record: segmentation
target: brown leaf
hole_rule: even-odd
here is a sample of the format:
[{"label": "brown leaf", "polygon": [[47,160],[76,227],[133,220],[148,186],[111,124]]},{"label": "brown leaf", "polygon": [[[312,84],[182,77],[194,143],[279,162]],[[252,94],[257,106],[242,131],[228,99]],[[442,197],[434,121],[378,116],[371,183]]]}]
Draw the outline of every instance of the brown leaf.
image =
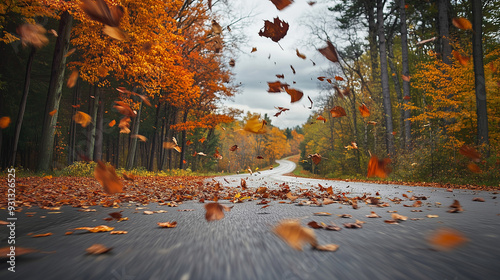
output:
[{"label": "brown leaf", "polygon": [[259,31],[259,36],[270,38],[272,41],[277,42],[282,39],[286,35],[289,28],[289,24],[285,22],[280,20],[279,17],[275,17],[277,18],[274,18],[274,22],[271,22],[267,20],[264,21],[264,28]]},{"label": "brown leaf", "polygon": [[470,162],[467,166],[470,171],[474,173],[482,173],[482,171],[478,165],[472,162]]},{"label": "brown leaf", "polygon": [[359,110],[360,112],[362,117],[369,117],[370,115],[370,111],[367,106],[363,103],[360,107],[359,105]]},{"label": "brown leaf", "polygon": [[316,238],[313,230],[301,226],[299,222],[295,220],[286,220],[280,222],[273,230],[273,232],[285,241],[291,247],[297,250],[302,250],[303,244],[308,243],[315,247],[317,246]]},{"label": "brown leaf", "polygon": [[290,67],[292,71],[292,72],[295,76],[296,72],[293,66],[291,64]]},{"label": "brown leaf", "polygon": [[336,106],[330,110],[331,116],[332,118],[336,118],[344,116],[346,116],[346,113],[344,109],[340,106]]},{"label": "brown leaf", "polygon": [[133,134],[135,135],[131,135],[130,137],[139,139],[141,142],[146,142],[147,140],[147,138],[145,136],[137,134]]},{"label": "brown leaf", "polygon": [[131,119],[129,117],[125,117],[121,119],[118,126],[120,129],[120,133],[124,133],[126,134],[130,133],[130,128],[129,130]]},{"label": "brown leaf", "polygon": [[0,118],[0,129],[4,129],[8,127],[11,121],[10,117],[6,116],[4,116]]},{"label": "brown leaf", "polygon": [[270,0],[276,7],[279,10],[281,10],[285,8],[293,2],[292,0]]},{"label": "brown leaf", "polygon": [[472,30],[472,25],[470,21],[468,19],[464,18],[453,18],[452,20],[452,24],[456,27],[463,30]]},{"label": "brown leaf", "polygon": [[222,28],[219,23],[215,20],[212,20],[212,32],[217,35],[221,35],[222,33]]},{"label": "brown leaf", "polygon": [[315,221],[311,221],[308,223],[308,227],[309,226],[312,228],[317,229],[324,228],[322,224],[320,224]]},{"label": "brown leaf", "polygon": [[456,230],[449,228],[441,228],[432,233],[427,239],[429,243],[434,249],[444,251],[449,251],[458,247],[468,242],[468,239],[460,232]]},{"label": "brown leaf", "polygon": [[80,111],[76,111],[75,115],[73,116],[73,120],[77,123],[81,125],[83,127],[87,127],[90,123],[92,120],[91,116],[85,113]]},{"label": "brown leaf", "polygon": [[328,244],[324,245],[317,245],[313,247],[317,250],[324,251],[328,251],[333,252],[338,250],[339,246],[340,245],[332,244]]},{"label": "brown leaf", "polygon": [[122,192],[123,186],[118,177],[113,166],[109,165],[109,166],[105,165],[102,161],[97,161],[97,166],[95,167],[94,174],[95,177],[103,187],[105,192],[109,194],[113,194],[117,193]]},{"label": "brown leaf", "polygon": [[391,170],[388,166],[391,162],[392,161],[388,158],[382,160],[378,160],[378,158],[374,155],[373,155],[370,160],[368,164],[368,170],[367,177],[371,177],[376,176],[380,178],[386,178],[391,171]]},{"label": "brown leaf", "polygon": [[411,78],[410,76],[402,75],[402,80],[406,82],[410,82]]},{"label": "brown leaf", "polygon": [[288,199],[289,199],[293,202],[299,197],[297,196],[293,196],[291,192],[288,192],[286,195]]},{"label": "brown leaf", "polygon": [[315,213],[314,214],[314,215],[319,216],[330,216],[333,214],[326,212],[317,212]]},{"label": "brown leaf", "polygon": [[481,197],[476,197],[472,199],[472,201],[485,202],[485,199]]},{"label": "brown leaf", "polygon": [[128,39],[128,36],[118,27],[114,27],[107,25],[105,25],[103,29],[103,33],[114,39],[121,41],[124,41]]},{"label": "brown leaf", "polygon": [[17,33],[20,35],[23,46],[27,46],[30,45],[36,48],[40,48],[48,44],[49,42],[48,38],[45,36],[46,32],[45,28],[38,24],[23,24],[17,28]]},{"label": "brown leaf", "polygon": [[467,146],[465,144],[460,147],[459,152],[463,155],[476,162],[480,162],[481,159],[481,155],[477,152],[475,148]]},{"label": "brown leaf", "polygon": [[105,246],[102,244],[94,244],[85,250],[89,254],[103,254],[108,252],[113,248],[109,248]]},{"label": "brown leaf", "polygon": [[112,6],[110,9],[104,0],[94,0],[96,1],[88,0],[83,0],[80,6],[84,12],[88,15],[90,19],[97,21],[106,25],[114,27],[118,27],[123,16],[124,10],[122,6]]},{"label": "brown leaf", "polygon": [[358,223],[345,223],[343,224],[345,228],[350,228],[355,229],[362,228],[362,224]]},{"label": "brown leaf", "polygon": [[224,211],[222,210],[228,211],[232,208],[219,204],[220,203],[207,203],[209,204],[205,204],[205,206],[206,212],[205,217],[207,221],[213,221],[222,219],[224,216]]},{"label": "brown leaf", "polygon": [[235,67],[235,60],[233,59],[232,58],[229,62],[229,66],[234,67]]},{"label": "brown leaf", "polygon": [[5,247],[0,248],[0,259],[6,259],[11,258],[7,255],[10,254],[15,255],[16,257],[19,256],[31,253],[40,252],[39,250],[28,248],[26,248],[15,246],[15,251],[11,250],[11,247],[9,246]]},{"label": "brown leaf", "polygon": [[125,116],[131,117],[135,117],[136,115],[136,114],[131,108],[129,105],[122,101],[113,101],[117,104],[112,107],[118,110],[117,111],[121,114]]},{"label": "brown leaf", "polygon": [[405,221],[409,218],[406,216],[404,216],[396,213],[392,213],[394,214],[391,214],[391,218],[394,220],[398,220]]},{"label": "brown leaf", "polygon": [[367,218],[381,218],[381,216],[377,214],[373,211],[372,210],[370,215],[366,215]]},{"label": "brown leaf", "polygon": [[306,58],[306,56],[305,55],[300,53],[298,49],[296,49],[296,55],[301,58],[305,60]]},{"label": "brown leaf", "polygon": [[285,90],[291,97],[291,103],[293,103],[299,101],[303,97],[303,93],[302,91],[291,88],[285,88]]},{"label": "brown leaf", "polygon": [[159,222],[157,223],[159,227],[168,228],[175,228],[177,226],[177,222],[175,221],[171,222]]},{"label": "brown leaf", "polygon": [[119,212],[115,212],[109,213],[107,214],[113,218],[113,219],[120,220],[122,218],[122,214],[121,213],[122,211]]},{"label": "brown leaf", "polygon": [[334,77],[336,81],[344,81],[344,78],[339,76],[336,76]]},{"label": "brown leaf", "polygon": [[330,41],[327,41],[327,46],[318,50],[319,52],[329,60],[333,62],[339,62],[339,61],[336,49]]},{"label": "brown leaf", "polygon": [[464,211],[464,210],[461,206],[458,200],[454,200],[454,201],[449,207],[449,208],[453,208],[448,211],[449,212],[453,213],[460,212]]},{"label": "brown leaf", "polygon": [[251,51],[251,53],[258,51],[257,50],[256,46],[255,48],[254,46]]},{"label": "brown leaf", "polygon": [[289,85],[285,83],[281,83],[280,81],[275,81],[277,82],[268,82],[267,81],[269,88],[267,91],[270,93],[279,93],[285,90]]},{"label": "brown leaf", "polygon": [[230,147],[229,150],[233,152],[237,150],[238,149],[238,145],[234,145]]}]

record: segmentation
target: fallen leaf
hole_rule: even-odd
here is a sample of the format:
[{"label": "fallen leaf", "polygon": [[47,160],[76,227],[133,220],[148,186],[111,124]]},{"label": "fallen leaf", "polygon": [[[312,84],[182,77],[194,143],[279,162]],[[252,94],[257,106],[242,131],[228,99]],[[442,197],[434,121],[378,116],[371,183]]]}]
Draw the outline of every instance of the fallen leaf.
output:
[{"label": "fallen leaf", "polygon": [[452,213],[461,212],[465,210],[461,207],[461,206],[458,200],[454,200],[454,202],[448,207],[451,208],[448,212]]},{"label": "fallen leaf", "polygon": [[345,223],[343,224],[345,228],[350,228],[355,229],[362,228],[362,224],[358,223]]},{"label": "fallen leaf", "polygon": [[53,235],[53,233],[49,232],[50,233],[38,234],[31,236],[33,237],[44,237]]},{"label": "fallen leaf", "polygon": [[113,230],[115,228],[113,227],[106,226],[104,225],[99,225],[101,226],[91,227],[80,227],[72,229],[73,230],[86,230],[93,233],[102,232],[108,232]]},{"label": "fallen leaf", "polygon": [[485,199],[481,197],[474,197],[472,200],[472,201],[485,202]]},{"label": "fallen leaf", "polygon": [[177,222],[175,221],[173,222],[159,222],[157,223],[159,227],[166,228],[175,228],[177,226]]},{"label": "fallen leaf", "polygon": [[237,150],[238,149],[238,145],[234,145],[230,147],[229,150],[233,152]]},{"label": "fallen leaf", "polygon": [[338,250],[339,246],[340,245],[332,244],[328,244],[324,245],[317,245],[313,247],[317,250],[324,251],[328,251],[333,252]]},{"label": "fallen leaf", "polygon": [[319,216],[330,216],[333,214],[326,212],[317,212],[315,213],[314,214],[314,215]]},{"label": "fallen leaf", "polygon": [[390,217],[394,220],[405,221],[409,218],[406,216],[405,216],[395,213],[394,213],[390,215],[392,216]]},{"label": "fallen leaf", "polygon": [[297,196],[293,196],[291,192],[288,192],[286,195],[288,199],[289,199],[293,202],[299,197]]},{"label": "fallen leaf", "polygon": [[126,234],[129,232],[127,231],[111,231],[110,234],[113,235]]},{"label": "fallen leaf", "polygon": [[428,218],[436,218],[440,217],[437,215],[429,214],[425,216]]},{"label": "fallen leaf", "polygon": [[85,250],[89,254],[103,254],[108,252],[113,248],[109,248],[105,246],[102,244],[94,244]]},{"label": "fallen leaf", "polygon": [[316,237],[313,230],[301,226],[299,222],[295,220],[285,220],[280,222],[277,226],[273,228],[273,232],[286,242],[289,246],[297,250],[302,250],[303,245],[307,243],[311,244],[315,248],[317,245]]},{"label": "fallen leaf", "polygon": [[372,210],[370,215],[366,215],[367,218],[381,218],[381,216],[377,214],[373,211]]},{"label": "fallen leaf", "polygon": [[94,176],[99,182],[103,187],[105,192],[109,194],[113,194],[117,193],[122,192],[123,186],[118,177],[113,166],[109,165],[109,166],[105,165],[102,161],[97,161],[97,165],[94,170]]},{"label": "fallen leaf", "polygon": [[429,243],[434,249],[444,251],[449,251],[458,247],[464,244],[469,241],[464,234],[454,229],[448,228],[442,228],[433,232],[427,239]]}]

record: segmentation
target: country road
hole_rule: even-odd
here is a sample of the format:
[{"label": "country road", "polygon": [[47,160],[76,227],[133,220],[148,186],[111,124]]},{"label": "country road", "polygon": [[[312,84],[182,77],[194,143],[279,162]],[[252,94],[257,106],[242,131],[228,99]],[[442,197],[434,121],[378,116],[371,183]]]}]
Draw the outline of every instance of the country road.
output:
[{"label": "country road", "polygon": [[[500,279],[500,208],[496,192],[461,190],[456,189],[451,192],[441,188],[360,183],[300,178],[282,175],[293,171],[295,163],[285,160],[278,160],[279,166],[271,170],[214,178],[222,184],[238,187],[243,177],[250,188],[265,186],[272,189],[285,182],[292,190],[331,186],[335,192],[345,192],[352,196],[367,194],[380,197],[381,201],[388,202],[388,208],[360,203],[358,209],[337,203],[320,206],[299,206],[295,203],[281,203],[272,200],[265,209],[254,200],[237,203],[220,221],[206,222],[204,205],[196,201],[185,202],[178,207],[170,207],[153,204],[143,206],[133,202],[125,203],[118,209],[95,207],[96,212],[81,212],[76,208],[65,206],[58,211],[35,208],[22,210],[16,223],[16,246],[44,251],[16,257],[15,273],[8,271],[7,259],[0,259],[0,279],[237,279],[484,279]],[[321,252],[305,246],[303,251],[294,250],[272,232],[272,228],[282,219],[300,219],[303,226],[312,221],[337,224],[354,223],[356,219],[366,222],[361,229],[343,228],[339,231],[314,230],[319,243],[324,244],[334,243],[340,245],[337,252]],[[469,240],[464,245],[449,251],[434,250],[427,241],[429,235],[441,228],[452,228],[462,233]],[[129,233],[122,235],[111,235],[107,232],[64,234],[71,228],[107,225]],[[84,250],[96,242],[113,248],[110,252],[102,255],[87,255]],[[411,212],[417,208],[403,206],[414,203],[402,195],[425,197],[419,212]],[[117,210],[123,210],[123,216],[130,220],[121,222],[101,220]],[[389,210],[410,218],[398,224],[388,224],[383,221],[391,218]],[[459,213],[447,212],[454,200],[458,200],[465,210]],[[7,246],[8,228],[1,225],[0,247]],[[156,222],[177,221],[177,228],[158,228]],[[31,233],[53,232],[51,236],[34,238],[27,235]],[[366,218],[373,210],[383,218]],[[330,212],[332,216],[315,216],[314,212]],[[144,215],[143,210],[168,212]],[[394,197],[403,198],[402,202],[398,204],[391,201]],[[6,220],[6,212],[2,210],[0,220]],[[340,218],[341,214],[350,214],[353,218]],[[484,202],[472,201],[476,197],[484,198]],[[233,206],[228,200],[220,203]],[[427,215],[438,216],[431,219]]]}]

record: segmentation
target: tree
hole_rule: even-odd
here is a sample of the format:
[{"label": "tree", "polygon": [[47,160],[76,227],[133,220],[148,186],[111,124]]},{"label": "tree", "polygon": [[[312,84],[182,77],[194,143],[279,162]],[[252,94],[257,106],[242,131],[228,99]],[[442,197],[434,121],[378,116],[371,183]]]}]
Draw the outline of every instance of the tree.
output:
[{"label": "tree", "polygon": [[[405,4],[405,0],[400,0],[399,6],[401,26],[401,38],[402,60],[402,75],[406,77],[410,77],[409,62],[408,45],[407,30],[406,19]],[[410,111],[403,106],[404,124],[404,134],[405,148],[408,152],[412,148],[411,141],[411,124],[409,119],[410,117]],[[403,100],[404,104],[408,104],[409,100],[411,99],[410,94],[410,79],[403,79]]]},{"label": "tree", "polygon": [[482,1],[476,0],[471,0],[472,10],[472,21],[473,33],[472,37],[473,45],[473,59],[475,83],[476,106],[477,120],[477,141],[478,145],[489,145],[488,132],[488,127],[487,104],[485,79],[483,62],[482,27]]}]

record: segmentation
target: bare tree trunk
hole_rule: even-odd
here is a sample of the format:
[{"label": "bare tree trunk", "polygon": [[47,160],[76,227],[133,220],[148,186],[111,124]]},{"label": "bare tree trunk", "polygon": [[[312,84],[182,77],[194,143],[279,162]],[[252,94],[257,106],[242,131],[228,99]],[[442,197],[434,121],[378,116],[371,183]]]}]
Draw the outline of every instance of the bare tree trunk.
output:
[{"label": "bare tree trunk", "polygon": [[95,136],[94,155],[94,159],[95,161],[100,160],[98,161],[102,160],[103,138],[103,129],[104,107],[104,103],[101,97],[98,103],[97,117],[95,121]]},{"label": "bare tree trunk", "polygon": [[[40,145],[37,170],[40,171],[45,171],[49,169],[51,165],[53,153],[55,127],[57,123],[59,105],[62,93],[62,88],[65,69],[66,56],[69,46],[70,33],[72,26],[73,17],[66,11],[61,14],[59,23],[58,36],[56,41],[52,64],[51,75],[44,116],[44,121],[42,131],[41,145]],[[53,116],[49,116],[49,112],[57,110]]]},{"label": "bare tree trunk", "polygon": [[[68,165],[70,165],[77,159],[76,148],[76,134],[77,128],[76,124],[73,119],[71,117],[70,122],[69,140],[68,157]],[[72,106],[71,112],[71,116],[75,115],[76,111],[76,108],[75,108],[78,103],[79,105],[79,99],[80,87],[81,83],[78,79],[77,82],[73,90],[73,96],[72,105],[76,106]]]},{"label": "bare tree trunk", "polygon": [[[156,108],[156,112],[155,123],[153,129],[153,135],[151,140],[150,157],[149,155],[148,167],[147,167],[149,171],[153,171],[154,169],[154,160],[155,154],[157,147],[157,141],[158,133],[157,134],[161,110],[161,102],[159,102]],[[160,141],[158,141],[158,142],[162,142]]]},{"label": "bare tree trunk", "polygon": [[[16,123],[13,143],[12,152],[10,159],[10,166],[15,166],[18,145],[21,129],[25,111],[28,96],[29,92],[31,75],[32,64],[36,52],[36,48],[32,46],[30,52],[27,63],[25,77],[25,81],[23,93],[20,106],[19,107],[18,115]],[[1,150],[1,145],[0,148]]]},{"label": "bare tree trunk", "polygon": [[401,106],[399,110],[399,128],[400,144],[400,148],[405,146],[404,145],[404,113],[403,109],[401,105],[403,102],[402,91],[401,86],[398,75],[399,72],[397,68],[394,63],[394,57],[392,45],[392,41],[388,46],[388,54],[389,58],[388,63],[392,73],[392,77],[394,85],[396,92],[398,102]]},{"label": "bare tree trunk", "polygon": [[368,22],[369,44],[369,50],[371,66],[371,75],[370,79],[373,83],[378,78],[379,74],[378,68],[377,45],[377,27],[375,17],[375,6],[373,0],[364,0],[365,4],[365,11],[367,18]]},{"label": "bare tree trunk", "polygon": [[[478,132],[477,143],[480,145],[489,145],[488,130],[487,103],[486,94],[483,58],[482,41],[482,1],[478,0],[471,0],[473,19],[472,23],[473,27],[473,57],[475,80],[475,87],[477,114],[477,126]],[[486,150],[489,157],[489,149]]]},{"label": "bare tree trunk", "polygon": [[91,116],[92,122],[88,125],[87,130],[87,156],[90,160],[94,160],[95,136],[96,138],[96,120],[98,111],[100,95],[100,90],[97,86],[93,86],[93,96],[91,92],[89,99],[89,115]]},{"label": "bare tree trunk", "polygon": [[392,108],[390,94],[388,72],[387,63],[387,59],[386,42],[384,26],[384,16],[383,11],[384,5],[382,0],[377,0],[377,16],[378,24],[379,46],[380,57],[381,75],[381,79],[384,111],[386,127],[386,131],[387,153],[391,156],[395,156],[394,138],[392,132],[393,132],[392,113]]},{"label": "bare tree trunk", "polygon": [[[183,130],[181,134],[181,144],[180,142],[181,150],[179,164],[179,168],[182,169],[184,169],[185,154],[186,140],[186,130]],[[183,122],[184,124],[187,120],[189,109],[186,109],[183,115]]]},{"label": "bare tree trunk", "polygon": [[442,58],[443,62],[447,64],[451,64],[451,53],[452,51],[450,43],[449,24],[449,0],[437,0],[438,4],[438,34],[439,34],[437,42],[437,46],[438,48],[437,53],[441,53]]},{"label": "bare tree trunk", "polygon": [[[135,163],[135,159],[137,148],[137,137],[131,137],[129,143],[130,143],[130,145],[128,151],[129,151],[127,159],[126,169],[129,170],[133,168]],[[133,126],[131,133],[131,136],[133,135],[137,135],[139,131],[141,114],[142,108],[142,101],[141,101],[137,115],[135,118]]]},{"label": "bare tree trunk", "polygon": [[[402,75],[409,77],[410,75],[409,66],[408,43],[407,32],[406,19],[405,4],[405,0],[400,0],[400,6],[401,34],[402,60]],[[410,117],[410,110],[404,108],[403,112],[404,126],[404,133],[405,149],[410,152],[412,148],[411,141],[411,124],[409,119]],[[403,80],[403,103],[407,106],[409,102],[410,98],[410,84],[409,80]]]}]

